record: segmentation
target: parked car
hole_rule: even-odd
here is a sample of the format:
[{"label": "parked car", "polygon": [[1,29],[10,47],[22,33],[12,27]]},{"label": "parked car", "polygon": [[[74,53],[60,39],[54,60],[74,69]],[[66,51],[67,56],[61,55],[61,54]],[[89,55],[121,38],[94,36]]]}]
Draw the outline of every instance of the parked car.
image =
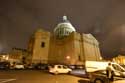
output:
[{"label": "parked car", "polygon": [[125,68],[125,65],[120,65],[124,68]]},{"label": "parked car", "polygon": [[85,65],[68,65],[68,67],[74,70],[77,69],[85,69],[84,66]]},{"label": "parked car", "polygon": [[10,65],[10,63],[8,62],[0,62],[0,69],[9,69]]},{"label": "parked car", "polygon": [[86,72],[84,66],[85,65],[69,65],[68,67],[72,69],[73,70],[69,73],[72,75],[78,76],[81,77],[86,77]]},{"label": "parked car", "polygon": [[75,76],[82,77],[88,77],[86,75],[86,71],[83,69],[75,69],[71,71],[70,74]]},{"label": "parked car", "polygon": [[48,69],[48,64],[39,63],[35,65],[35,69],[46,70]]},{"label": "parked car", "polygon": [[65,73],[69,73],[73,70],[64,65],[54,65],[49,67],[49,72],[54,74]]},{"label": "parked car", "polygon": [[[90,82],[93,83],[110,83],[110,82],[106,75],[106,70],[100,70],[98,71],[97,71],[90,73],[89,78],[90,78]],[[122,77],[117,76],[115,75],[114,77],[114,81],[111,83],[125,83],[125,79]]]},{"label": "parked car", "polygon": [[32,63],[30,64],[25,65],[25,69],[35,69],[35,64]]},{"label": "parked car", "polygon": [[24,69],[25,68],[23,64],[21,63],[16,63],[14,67],[14,69]]}]

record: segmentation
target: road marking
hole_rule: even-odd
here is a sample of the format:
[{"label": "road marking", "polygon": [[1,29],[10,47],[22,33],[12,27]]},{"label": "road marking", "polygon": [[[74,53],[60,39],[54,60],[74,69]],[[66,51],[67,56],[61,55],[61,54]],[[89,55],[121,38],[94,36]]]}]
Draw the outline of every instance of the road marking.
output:
[{"label": "road marking", "polygon": [[0,83],[4,83],[16,80],[17,79],[0,79],[0,80],[4,80],[0,82]]}]

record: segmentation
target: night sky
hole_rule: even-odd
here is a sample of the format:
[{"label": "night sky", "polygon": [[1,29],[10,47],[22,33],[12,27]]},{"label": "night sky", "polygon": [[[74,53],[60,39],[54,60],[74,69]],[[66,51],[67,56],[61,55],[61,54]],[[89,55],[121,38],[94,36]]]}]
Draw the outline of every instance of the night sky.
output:
[{"label": "night sky", "polygon": [[102,56],[105,57],[111,57],[115,56],[119,54],[125,54],[125,43],[124,45],[125,39],[125,0],[0,0],[0,53],[8,52],[14,47],[27,49],[27,46],[29,38],[36,29],[41,28],[42,28],[51,32],[53,32],[53,30],[56,26],[61,20],[63,15],[67,15],[70,21],[77,31],[77,32],[84,33],[89,33],[93,34],[100,43],[100,47]]}]

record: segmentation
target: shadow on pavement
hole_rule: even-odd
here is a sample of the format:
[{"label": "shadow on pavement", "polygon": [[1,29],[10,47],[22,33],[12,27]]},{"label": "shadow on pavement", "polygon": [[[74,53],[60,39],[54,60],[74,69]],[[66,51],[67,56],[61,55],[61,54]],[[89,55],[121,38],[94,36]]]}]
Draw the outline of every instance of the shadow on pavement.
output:
[{"label": "shadow on pavement", "polygon": [[91,83],[88,81],[83,79],[81,79],[77,81],[79,82],[77,83]]}]

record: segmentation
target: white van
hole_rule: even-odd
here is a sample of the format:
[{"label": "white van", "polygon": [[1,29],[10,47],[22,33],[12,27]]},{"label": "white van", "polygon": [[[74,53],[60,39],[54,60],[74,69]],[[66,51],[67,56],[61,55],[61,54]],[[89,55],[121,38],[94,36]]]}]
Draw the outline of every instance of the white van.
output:
[{"label": "white van", "polygon": [[[107,67],[109,62],[103,61],[86,61],[85,64],[86,72],[94,72],[100,70],[106,70],[106,66]],[[112,62],[110,62],[115,70],[114,72],[116,76],[120,76],[125,77],[125,69],[123,67],[116,63]]]}]

